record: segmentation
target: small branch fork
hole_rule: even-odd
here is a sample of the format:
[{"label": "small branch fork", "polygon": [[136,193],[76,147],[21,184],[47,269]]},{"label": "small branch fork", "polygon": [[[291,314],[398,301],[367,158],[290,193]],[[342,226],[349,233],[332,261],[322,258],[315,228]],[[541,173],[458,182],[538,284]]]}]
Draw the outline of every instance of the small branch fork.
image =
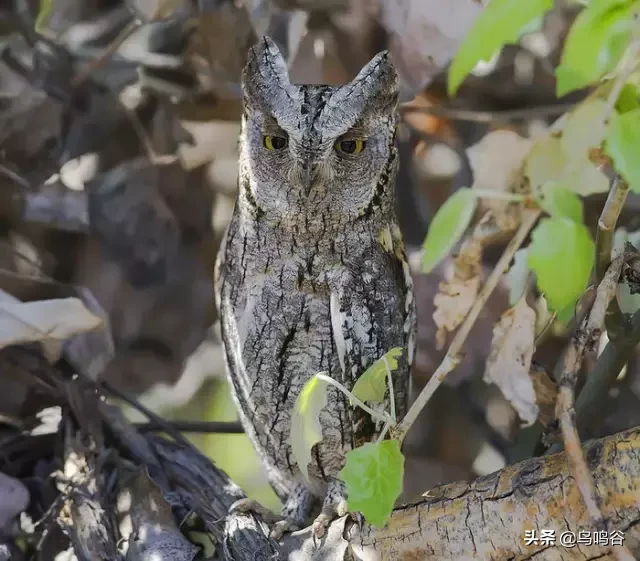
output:
[{"label": "small branch fork", "polygon": [[[619,277],[622,269],[623,257],[619,255],[609,266],[597,290],[596,298],[592,308],[573,335],[570,343],[564,354],[561,373],[559,380],[559,391],[556,407],[556,416],[558,420],[571,473],[583,498],[587,511],[597,529],[606,529],[607,524],[599,507],[599,500],[594,483],[582,451],[580,439],[575,423],[574,392],[579,371],[585,351],[596,349],[609,304],[615,296]],[[635,559],[626,546],[615,546],[614,552],[618,561],[629,561]]]}]

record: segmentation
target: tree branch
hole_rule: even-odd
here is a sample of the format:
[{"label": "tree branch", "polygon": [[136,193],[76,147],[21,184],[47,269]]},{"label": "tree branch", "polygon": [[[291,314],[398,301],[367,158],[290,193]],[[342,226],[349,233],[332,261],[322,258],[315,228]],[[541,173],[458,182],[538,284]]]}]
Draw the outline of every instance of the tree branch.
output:
[{"label": "tree branch", "polygon": [[[595,302],[590,312],[584,319],[580,328],[575,331],[568,347],[563,356],[563,365],[559,381],[560,387],[556,407],[556,416],[558,420],[571,473],[583,499],[586,509],[594,524],[594,529],[599,531],[607,529],[607,524],[600,507],[600,499],[581,449],[579,434],[575,424],[574,391],[580,367],[586,350],[591,350],[596,347],[604,324],[606,310],[615,295],[624,257],[619,256],[611,264],[598,288]],[[633,559],[629,551],[621,545],[613,550],[619,561]]]},{"label": "tree branch", "polygon": [[[571,475],[564,453],[530,459],[469,483],[457,482],[433,489],[413,503],[396,507],[386,527],[381,530],[365,523],[362,528],[348,516],[333,522],[322,540],[314,540],[310,528],[287,535],[280,544],[266,538],[268,530],[253,514],[235,514],[224,521],[229,501],[242,496],[242,492],[204,457],[194,458],[192,452],[175,443],[155,437],[152,442],[170,480],[179,481],[177,492],[184,504],[203,519],[207,530],[218,536],[224,546],[226,558],[241,561],[295,559],[317,561],[375,560],[384,561],[435,559],[439,561],[533,559],[537,561],[593,559],[610,554],[611,547],[604,545],[582,545],[574,549],[553,545],[538,544],[524,545],[525,530],[542,529],[554,531],[557,540],[563,532],[574,532],[592,528],[590,516],[583,506],[582,497]],[[611,522],[611,528],[624,532],[626,542],[636,555],[640,552],[640,460],[640,427],[587,444],[584,452],[597,488],[607,490],[607,503],[601,507],[603,516]]]}]

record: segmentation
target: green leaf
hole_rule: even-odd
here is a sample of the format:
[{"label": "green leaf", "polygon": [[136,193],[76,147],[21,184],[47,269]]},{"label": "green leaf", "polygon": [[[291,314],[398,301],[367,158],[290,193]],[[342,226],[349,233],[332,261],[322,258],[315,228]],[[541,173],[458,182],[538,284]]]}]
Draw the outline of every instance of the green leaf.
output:
[{"label": "green leaf", "polygon": [[473,25],[453,59],[448,71],[448,95],[454,95],[467,75],[471,72],[477,63],[482,60],[489,60],[494,53],[506,44],[517,42],[522,31],[531,21],[541,16],[553,7],[553,0],[492,0],[482,11]]},{"label": "green leaf", "polygon": [[640,108],[640,102],[637,88],[634,84],[627,82],[623,87],[618,97],[615,108],[618,113],[623,114],[636,109]]},{"label": "green leaf", "polygon": [[608,110],[606,101],[600,99],[592,98],[580,103],[574,110],[570,112],[562,129],[561,144],[564,153],[571,163],[587,159],[591,149],[600,147],[606,134],[605,118]]},{"label": "green leaf", "polygon": [[563,148],[562,139],[551,136],[547,136],[534,144],[525,163],[525,175],[529,180],[534,195],[539,195],[543,186],[548,182],[558,182],[574,192],[584,196],[596,193],[606,193],[609,189],[609,179],[589,160],[587,151],[578,156],[573,149],[568,156]]},{"label": "green leaf", "polygon": [[509,304],[512,308],[523,295],[529,275],[529,270],[527,262],[528,247],[517,250],[514,256],[514,263],[509,270],[507,274],[507,281],[509,288]]},{"label": "green leaf", "polygon": [[383,527],[391,513],[395,502],[402,490],[404,470],[404,457],[400,450],[400,443],[396,440],[385,440],[378,443],[368,443],[358,448],[349,451],[346,456],[346,464],[337,476],[346,484],[348,510],[352,512],[361,512],[369,523],[379,527]]},{"label": "green leaf", "polygon": [[560,64],[556,70],[557,83],[556,90],[558,98],[570,92],[587,86],[597,81],[606,73],[614,68],[630,41],[632,27],[634,23],[633,15],[638,6],[629,0],[592,0],[584,10],[582,10],[571,27],[564,46]]},{"label": "green leaf", "polygon": [[352,394],[362,401],[383,402],[386,391],[387,368],[392,372],[398,368],[398,359],[403,353],[403,348],[395,347],[390,350],[367,369],[359,378],[352,390]]},{"label": "green leaf", "polygon": [[568,326],[575,314],[576,305],[575,307],[576,302],[572,303],[563,309],[557,312],[556,321],[557,321],[564,326]]},{"label": "green leaf", "polygon": [[327,404],[327,383],[315,374],[303,387],[295,403],[291,419],[290,442],[292,449],[292,453],[304,477],[308,480],[308,464],[311,460],[311,448],[323,439],[322,429],[319,419],[320,412]]},{"label": "green leaf", "polygon": [[41,0],[39,12],[36,19],[35,26],[35,30],[40,33],[41,33],[49,20],[54,8],[53,4],[53,0]]},{"label": "green leaf", "polygon": [[605,151],[612,159],[616,169],[629,184],[632,191],[640,194],[640,160],[638,156],[638,149],[640,145],[640,108],[620,115],[614,112],[611,116],[608,134],[605,140]]},{"label": "green leaf", "polygon": [[581,200],[575,193],[556,182],[549,182],[543,186],[539,200],[540,207],[546,212],[553,217],[564,217],[579,223],[583,223],[583,204]]},{"label": "green leaf", "polygon": [[529,246],[528,265],[535,272],[539,290],[545,294],[551,310],[559,311],[575,303],[587,286],[594,260],[594,244],[588,229],[583,225],[563,217],[542,219],[532,234],[532,241]]},{"label": "green leaf", "polygon": [[445,258],[463,234],[471,221],[477,205],[477,198],[470,188],[461,188],[455,193],[439,208],[430,225],[423,247],[422,269],[425,274],[431,272],[441,260]]}]

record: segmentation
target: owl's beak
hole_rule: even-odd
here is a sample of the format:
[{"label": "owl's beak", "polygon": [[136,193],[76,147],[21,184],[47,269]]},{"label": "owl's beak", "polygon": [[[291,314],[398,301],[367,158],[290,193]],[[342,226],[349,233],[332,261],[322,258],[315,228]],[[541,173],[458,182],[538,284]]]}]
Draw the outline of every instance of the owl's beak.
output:
[{"label": "owl's beak", "polygon": [[304,195],[309,198],[310,193],[318,178],[319,174],[319,167],[318,163],[312,162],[305,162],[302,166],[302,180]]}]

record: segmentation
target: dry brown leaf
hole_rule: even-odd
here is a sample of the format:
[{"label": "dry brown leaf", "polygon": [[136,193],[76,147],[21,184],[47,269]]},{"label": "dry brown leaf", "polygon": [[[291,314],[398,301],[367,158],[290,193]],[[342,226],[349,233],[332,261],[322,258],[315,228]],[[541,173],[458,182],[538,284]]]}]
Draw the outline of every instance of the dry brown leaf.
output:
[{"label": "dry brown leaf", "polygon": [[[512,192],[519,184],[523,163],[531,148],[532,140],[524,138],[509,130],[496,130],[486,135],[477,143],[466,150],[474,178],[473,189],[506,193]],[[482,208],[493,211],[499,226],[504,230],[508,230],[510,226],[502,225],[503,217],[507,221],[506,210],[509,203],[505,200],[484,198],[482,202]]]},{"label": "dry brown leaf", "polygon": [[539,365],[533,364],[529,375],[532,381],[536,397],[536,402],[539,408],[539,414],[538,419],[543,426],[548,426],[555,418],[555,405],[557,394],[557,386],[544,369]]},{"label": "dry brown leaf", "polygon": [[35,342],[42,342],[46,356],[52,356],[59,347],[59,343],[66,340],[74,335],[94,330],[102,325],[102,319],[89,311],[79,299],[75,298],[54,299],[29,302],[22,302],[0,289],[0,348],[20,344]]},{"label": "dry brown leaf", "polygon": [[435,310],[433,316],[434,321],[438,329],[436,336],[437,350],[444,348],[447,334],[457,328],[462,322],[475,301],[480,287],[480,277],[474,277],[468,280],[463,280],[458,278],[454,278],[449,281],[440,283],[439,292],[434,299]]},{"label": "dry brown leaf", "polygon": [[447,280],[439,284],[439,292],[434,298],[434,309],[433,318],[437,327],[436,340],[436,347],[439,351],[444,347],[448,333],[453,331],[461,324],[475,301],[480,287],[482,251],[483,247],[481,242],[472,237],[464,242],[454,262],[453,271]]},{"label": "dry brown leaf", "polygon": [[494,328],[490,354],[488,359],[484,377],[485,382],[497,385],[505,397],[515,409],[526,426],[530,426],[536,421],[539,411],[533,384],[529,374],[534,348],[534,335],[536,314],[527,304],[525,298],[521,298],[515,306],[504,312]]}]

